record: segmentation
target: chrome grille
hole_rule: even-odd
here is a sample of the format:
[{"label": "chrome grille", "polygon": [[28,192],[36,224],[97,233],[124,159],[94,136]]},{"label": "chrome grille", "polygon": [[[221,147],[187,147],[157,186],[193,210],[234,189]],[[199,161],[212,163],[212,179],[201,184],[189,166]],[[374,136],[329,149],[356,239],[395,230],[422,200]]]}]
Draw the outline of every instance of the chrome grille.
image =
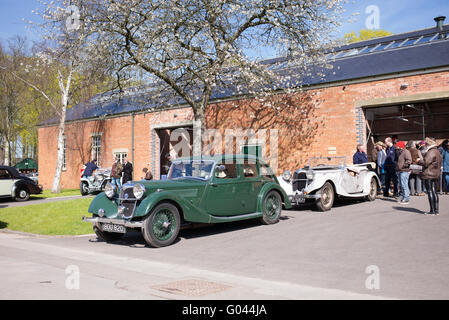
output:
[{"label": "chrome grille", "polygon": [[133,192],[133,188],[132,186],[130,187],[123,187],[120,192],[119,199],[119,207],[122,207],[123,211],[121,212],[122,216],[126,218],[130,218],[133,216],[136,206],[137,200],[134,195]]},{"label": "chrome grille", "polygon": [[307,185],[307,176],[305,172],[295,172],[293,176],[293,191],[299,190],[300,191],[304,189]]}]

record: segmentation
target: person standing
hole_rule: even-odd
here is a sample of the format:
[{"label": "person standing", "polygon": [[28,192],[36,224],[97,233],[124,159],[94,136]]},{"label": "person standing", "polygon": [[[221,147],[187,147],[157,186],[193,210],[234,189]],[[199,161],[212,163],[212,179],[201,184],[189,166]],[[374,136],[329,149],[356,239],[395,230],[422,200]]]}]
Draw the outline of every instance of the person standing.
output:
[{"label": "person standing", "polygon": [[149,170],[147,169],[149,168],[144,167],[142,170],[143,174],[144,172],[144,178],[143,176],[142,180],[153,180],[153,175],[151,171]]},{"label": "person standing", "polygon": [[396,172],[396,167],[398,158],[397,157],[397,152],[392,140],[390,137],[385,139],[385,143],[387,147],[385,151],[386,153],[386,158],[384,167],[385,169],[385,180],[384,197],[389,197],[390,195],[389,193],[391,182],[393,182],[393,196],[396,197],[398,196],[398,178]]},{"label": "person standing", "polygon": [[116,156],[114,160],[114,162],[112,166],[111,179],[112,177],[112,183],[118,187],[119,190],[121,187],[121,178],[123,170],[123,165],[122,165],[118,156]]},{"label": "person standing", "polygon": [[441,152],[443,164],[443,180],[445,187],[445,191],[447,195],[449,192],[449,143],[449,139],[448,141],[447,139],[443,141],[442,146]]},{"label": "person standing", "polygon": [[357,146],[357,150],[353,156],[353,164],[361,164],[369,162],[366,154],[364,145],[360,144],[358,145]]},{"label": "person standing", "polygon": [[406,149],[406,145],[404,141],[397,141],[396,146],[399,155],[396,169],[399,173],[400,193],[400,197],[398,201],[399,203],[404,205],[409,204],[410,200],[409,178],[410,176],[410,166],[412,162],[412,157],[410,151]]},{"label": "person standing", "polygon": [[381,182],[381,188],[383,189],[385,186],[385,167],[384,169],[386,158],[386,154],[385,150],[386,146],[383,142],[380,141],[376,143],[377,157],[377,162],[376,160],[377,166],[377,173]]},{"label": "person standing", "polygon": [[[422,190],[422,181],[420,176],[421,172],[422,171],[418,170],[411,169],[409,181],[410,191],[411,195],[421,196],[423,195]],[[423,158],[421,153],[416,147],[416,145],[414,141],[409,141],[406,146],[407,150],[409,150],[411,154],[412,160],[412,164],[417,165],[419,161],[424,159]]]},{"label": "person standing", "polygon": [[123,184],[128,183],[126,182],[131,181],[133,180],[132,175],[133,177],[133,167],[132,163],[129,162],[127,157],[124,158],[123,173]]},{"label": "person standing", "polygon": [[430,208],[429,212],[424,214],[431,215],[439,215],[439,200],[438,195],[436,191],[436,187],[439,181],[441,171],[442,157],[438,149],[435,141],[430,138],[425,138],[426,148],[426,152],[423,160],[418,163],[424,167],[423,175],[422,176],[427,192]]},{"label": "person standing", "polygon": [[96,166],[97,161],[98,160],[94,159],[92,161],[85,164],[85,168],[82,174],[85,179],[86,177],[86,179],[92,176],[94,171],[99,168]]}]

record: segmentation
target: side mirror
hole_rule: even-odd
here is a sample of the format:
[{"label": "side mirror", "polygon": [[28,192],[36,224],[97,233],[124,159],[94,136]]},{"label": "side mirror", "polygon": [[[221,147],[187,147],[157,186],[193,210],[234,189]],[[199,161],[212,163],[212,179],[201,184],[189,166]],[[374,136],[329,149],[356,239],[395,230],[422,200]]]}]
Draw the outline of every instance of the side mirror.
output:
[{"label": "side mirror", "polygon": [[216,171],[219,172],[223,172],[227,169],[226,168],[224,165],[220,165],[216,167]]}]

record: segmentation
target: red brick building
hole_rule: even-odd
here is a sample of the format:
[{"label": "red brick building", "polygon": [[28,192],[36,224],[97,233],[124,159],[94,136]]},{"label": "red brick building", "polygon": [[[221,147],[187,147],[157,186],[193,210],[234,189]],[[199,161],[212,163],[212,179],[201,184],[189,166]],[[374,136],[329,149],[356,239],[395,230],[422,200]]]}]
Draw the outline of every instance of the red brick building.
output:
[{"label": "red brick building", "polygon": [[[432,28],[357,43],[341,47],[326,57],[333,66],[333,70],[327,70],[325,78],[313,77],[302,79],[304,90],[291,94],[279,93],[263,103],[255,99],[233,95],[214,97],[208,107],[205,127],[218,129],[224,134],[225,129],[277,129],[278,174],[287,169],[292,170],[306,164],[309,156],[346,155],[351,162],[357,143],[367,144],[368,150],[372,149],[373,143],[395,133],[402,140],[421,140],[425,135],[440,139],[449,137],[449,24],[442,29]],[[68,111],[65,139],[65,161],[61,181],[62,188],[78,188],[81,165],[96,156],[102,167],[111,167],[114,155],[126,155],[134,165],[134,179],[141,179],[143,166],[149,168],[156,178],[160,176],[165,154],[171,151],[170,134],[174,128],[185,128],[191,131],[193,114],[188,106],[156,106],[148,107],[132,104],[127,101],[114,101],[103,104],[95,97],[85,103],[75,106]],[[51,186],[56,164],[57,125],[48,121],[39,127],[39,181],[46,189]],[[260,141],[260,146],[266,154],[271,154],[270,144]],[[286,59],[274,59],[266,62],[280,67]],[[272,136],[271,130],[267,139]]]}]

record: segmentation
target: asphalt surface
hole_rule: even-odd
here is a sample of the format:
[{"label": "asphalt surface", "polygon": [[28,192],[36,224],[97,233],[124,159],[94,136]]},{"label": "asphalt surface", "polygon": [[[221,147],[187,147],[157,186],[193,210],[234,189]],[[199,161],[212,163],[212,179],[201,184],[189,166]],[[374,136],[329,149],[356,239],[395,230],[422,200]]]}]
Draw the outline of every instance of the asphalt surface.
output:
[{"label": "asphalt surface", "polygon": [[[330,213],[320,213],[307,206],[283,212],[282,220],[278,224],[266,226],[256,221],[249,221],[182,230],[178,241],[170,247],[156,249],[147,247],[140,233],[133,232],[117,242],[107,243],[100,241],[93,235],[78,237],[55,237],[33,236],[5,231],[0,232],[0,273],[2,277],[0,288],[0,299],[257,299],[449,299],[449,196],[440,196],[440,216],[427,216],[422,213],[428,209],[427,197],[413,197],[409,206],[401,206],[391,199],[378,199],[374,202],[351,201],[337,204]],[[73,271],[79,269],[79,289],[73,287]]]}]

